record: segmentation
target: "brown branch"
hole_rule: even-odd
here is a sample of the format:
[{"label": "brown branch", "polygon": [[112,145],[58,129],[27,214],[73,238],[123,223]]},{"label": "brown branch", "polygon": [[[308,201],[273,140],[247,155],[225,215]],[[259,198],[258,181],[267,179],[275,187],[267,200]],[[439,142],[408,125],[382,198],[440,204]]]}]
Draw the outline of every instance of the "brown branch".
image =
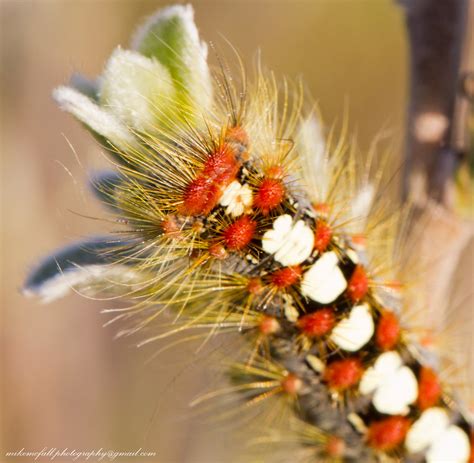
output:
[{"label": "brown branch", "polygon": [[448,195],[449,185],[452,180],[460,159],[465,152],[465,138],[467,122],[466,111],[459,111],[460,105],[467,104],[467,100],[462,103],[463,95],[459,92],[462,67],[462,54],[466,39],[466,26],[470,0],[399,0],[405,7],[409,43],[410,63],[410,101],[408,111],[404,180],[404,198],[410,196],[418,201],[430,198],[445,205],[449,204]]},{"label": "brown branch", "polygon": [[[467,384],[474,383],[474,361],[472,337],[472,290],[470,286],[469,271],[462,259],[474,235],[474,223],[461,217],[453,207],[454,179],[459,162],[469,153],[469,134],[468,129],[469,105],[473,103],[473,77],[474,53],[473,32],[474,0],[398,0],[405,6],[410,60],[410,100],[408,110],[404,179],[404,199],[410,197],[416,204],[414,219],[411,225],[411,237],[416,243],[416,260],[425,270],[420,288],[423,292],[426,311],[420,311],[418,325],[429,327],[440,333],[456,327],[456,347],[449,357],[460,362]],[[460,304],[456,301],[463,300],[465,295],[467,302]]]}]

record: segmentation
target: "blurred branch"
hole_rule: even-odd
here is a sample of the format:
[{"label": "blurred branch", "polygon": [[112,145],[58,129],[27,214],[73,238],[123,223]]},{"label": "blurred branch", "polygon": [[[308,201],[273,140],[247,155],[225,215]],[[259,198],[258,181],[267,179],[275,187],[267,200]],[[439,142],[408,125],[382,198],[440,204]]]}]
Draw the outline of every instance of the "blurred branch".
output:
[{"label": "blurred branch", "polygon": [[[458,292],[465,292],[459,300],[459,294],[453,294],[454,282],[464,280],[467,268],[459,266],[474,235],[474,221],[465,220],[454,206],[455,181],[460,163],[468,157],[470,150],[469,113],[473,98],[473,30],[474,0],[398,0],[405,8],[410,60],[410,100],[408,111],[403,193],[404,199],[411,198],[415,204],[411,235],[416,243],[416,258],[424,270],[422,286],[426,311],[420,313],[420,326],[428,326],[440,333],[456,322],[469,329],[456,332],[456,350],[463,353],[463,368],[466,372],[467,383],[474,381],[474,367],[465,354],[474,348],[472,341],[472,305],[468,303],[454,305],[453,300],[473,301],[468,277],[465,285],[458,288]],[[468,178],[472,175],[468,168]]]},{"label": "blurred branch", "polygon": [[[464,86],[462,82],[464,70],[468,65],[466,61],[470,57],[467,22],[468,13],[473,6],[471,0],[399,0],[405,9],[409,43],[410,63],[410,102],[408,110],[407,134],[404,179],[404,197],[412,196],[418,203],[423,203],[425,199],[431,199],[446,206],[450,206],[450,189],[458,164],[467,151],[467,130],[468,100],[462,90]],[[465,59],[463,64],[463,49]]]}]

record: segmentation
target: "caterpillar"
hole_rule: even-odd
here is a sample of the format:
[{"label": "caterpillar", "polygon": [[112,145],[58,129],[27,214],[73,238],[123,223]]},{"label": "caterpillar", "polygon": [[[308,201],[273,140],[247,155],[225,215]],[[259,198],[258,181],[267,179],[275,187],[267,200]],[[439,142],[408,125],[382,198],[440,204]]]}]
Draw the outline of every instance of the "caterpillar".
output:
[{"label": "caterpillar", "polygon": [[[88,128],[111,157],[114,169],[93,177],[92,188],[114,217],[120,231],[71,245],[40,262],[26,280],[24,292],[48,300],[62,296],[71,288],[86,294],[107,294],[131,304],[115,311],[115,319],[129,324],[121,333],[151,332],[144,342],[157,341],[187,329],[201,328],[211,335],[241,332],[247,345],[231,369],[232,391],[250,406],[276,396],[284,398],[288,427],[300,437],[301,461],[392,462],[474,462],[471,416],[453,386],[441,378],[438,358],[423,345],[410,323],[410,291],[405,280],[413,261],[404,261],[399,255],[406,212],[395,213],[384,195],[383,167],[370,160],[362,170],[345,126],[338,137],[335,128],[326,136],[315,108],[306,113],[303,86],[278,79],[260,66],[252,83],[243,70],[235,78],[223,60],[213,73],[207,65],[207,47],[199,38],[190,5],[164,8],[148,20],[135,36],[130,50],[116,49],[107,63],[100,83],[78,79],[54,91],[56,102]],[[174,321],[168,332],[153,335],[153,324],[167,313]]]}]

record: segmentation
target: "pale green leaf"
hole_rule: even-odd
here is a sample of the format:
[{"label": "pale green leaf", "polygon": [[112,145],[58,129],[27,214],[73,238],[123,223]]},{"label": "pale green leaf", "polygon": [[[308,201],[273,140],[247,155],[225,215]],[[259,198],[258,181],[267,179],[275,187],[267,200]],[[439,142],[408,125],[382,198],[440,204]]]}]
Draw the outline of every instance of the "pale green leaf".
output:
[{"label": "pale green leaf", "polygon": [[175,89],[168,69],[154,58],[148,58],[136,52],[117,48],[111,56],[105,68],[102,78],[102,83],[100,91],[100,102],[103,107],[113,114],[124,124],[140,131],[151,132],[158,130],[162,127],[170,124],[170,112],[175,106]]},{"label": "pale green leaf", "polygon": [[191,5],[176,5],[161,10],[147,20],[143,26],[138,30],[132,42],[132,47],[147,57],[153,57],[160,61],[169,71],[177,91],[177,100],[180,105],[183,116],[189,119],[210,108],[212,101],[212,90],[211,79],[207,61],[207,45],[200,41],[198,31],[194,22],[194,13]]}]

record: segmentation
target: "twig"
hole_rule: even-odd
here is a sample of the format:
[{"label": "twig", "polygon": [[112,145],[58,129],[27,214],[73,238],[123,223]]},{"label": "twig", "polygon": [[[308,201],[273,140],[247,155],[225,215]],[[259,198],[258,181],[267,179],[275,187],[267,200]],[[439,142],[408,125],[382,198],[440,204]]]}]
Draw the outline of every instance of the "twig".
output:
[{"label": "twig", "polygon": [[468,10],[473,4],[468,0],[399,0],[405,8],[409,43],[410,63],[410,101],[408,111],[403,197],[410,196],[419,202],[429,198],[449,207],[449,186],[460,160],[466,151],[467,101],[459,90],[462,86],[460,80],[463,72],[462,53],[466,47]]}]

